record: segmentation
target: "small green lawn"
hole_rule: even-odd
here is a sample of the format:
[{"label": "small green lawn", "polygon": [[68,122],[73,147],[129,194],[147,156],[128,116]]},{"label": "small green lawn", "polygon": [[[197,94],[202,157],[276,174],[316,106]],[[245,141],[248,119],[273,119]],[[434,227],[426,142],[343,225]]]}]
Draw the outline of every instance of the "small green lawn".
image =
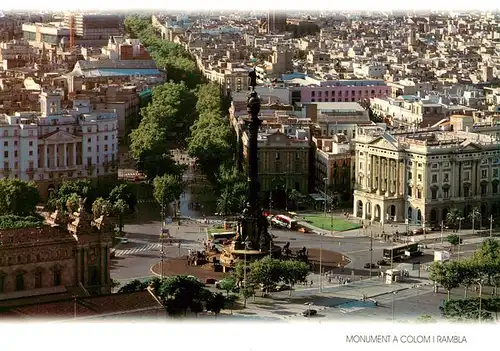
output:
[{"label": "small green lawn", "polygon": [[313,215],[304,216],[305,221],[316,227],[326,230],[332,230],[332,221],[333,223],[333,231],[345,231],[360,228],[360,225],[356,223],[347,220],[333,217],[333,222],[331,216]]}]

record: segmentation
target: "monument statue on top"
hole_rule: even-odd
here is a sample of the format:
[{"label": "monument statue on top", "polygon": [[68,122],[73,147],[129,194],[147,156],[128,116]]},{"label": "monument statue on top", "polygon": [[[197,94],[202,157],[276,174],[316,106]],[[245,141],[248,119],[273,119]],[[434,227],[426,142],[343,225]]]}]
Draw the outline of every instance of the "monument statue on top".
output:
[{"label": "monument statue on top", "polygon": [[254,68],[248,75],[248,84],[251,89],[247,101],[247,110],[250,118],[247,119],[248,147],[248,157],[247,172],[248,192],[246,205],[238,219],[237,232],[235,238],[230,245],[225,246],[222,250],[220,257],[220,262],[224,270],[233,268],[236,263],[244,261],[249,262],[259,259],[267,255],[278,256],[281,252],[281,248],[273,244],[272,238],[268,231],[269,223],[267,219],[263,214],[259,198],[260,189],[258,175],[258,136],[259,128],[262,122],[259,118],[259,114],[261,106],[261,101],[255,89],[257,85],[257,76]]},{"label": "monument statue on top", "polygon": [[262,122],[259,118],[261,103],[260,99],[255,89],[257,85],[257,77],[255,68],[248,73],[248,84],[251,90],[247,100],[247,111],[250,117],[248,125],[248,133],[249,133],[247,178],[248,184],[248,198],[246,207],[240,219],[240,232],[237,239],[237,248],[243,248],[246,240],[246,247],[250,249],[262,251],[269,251],[272,247],[272,239],[268,231],[268,221],[264,216],[260,204],[259,198],[260,188],[258,176],[258,136],[259,128]]}]

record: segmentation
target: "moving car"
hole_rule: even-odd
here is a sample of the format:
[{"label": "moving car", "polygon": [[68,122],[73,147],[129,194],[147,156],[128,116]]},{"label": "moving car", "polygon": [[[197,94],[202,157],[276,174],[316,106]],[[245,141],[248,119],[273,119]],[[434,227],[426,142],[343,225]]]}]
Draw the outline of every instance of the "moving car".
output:
[{"label": "moving car", "polygon": [[367,269],[372,268],[378,268],[378,266],[376,264],[372,263],[366,263],[364,266],[364,268],[369,268]]},{"label": "moving car", "polygon": [[387,261],[382,259],[382,260],[377,261],[377,265],[382,266],[387,265],[390,263],[388,262]]}]

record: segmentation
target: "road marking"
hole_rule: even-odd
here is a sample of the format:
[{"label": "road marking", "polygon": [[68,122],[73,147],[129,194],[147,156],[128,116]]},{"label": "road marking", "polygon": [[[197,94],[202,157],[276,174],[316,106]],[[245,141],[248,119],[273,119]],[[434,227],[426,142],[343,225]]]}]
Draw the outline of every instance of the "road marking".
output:
[{"label": "road marking", "polygon": [[161,247],[161,244],[157,243],[153,244],[143,245],[141,246],[129,249],[121,250],[119,249],[115,250],[115,256],[120,256],[131,255],[135,253],[155,250]]},{"label": "road marking", "polygon": [[368,249],[364,249],[366,250],[361,250],[348,252],[344,253],[346,255],[360,253],[367,252],[371,251]]}]

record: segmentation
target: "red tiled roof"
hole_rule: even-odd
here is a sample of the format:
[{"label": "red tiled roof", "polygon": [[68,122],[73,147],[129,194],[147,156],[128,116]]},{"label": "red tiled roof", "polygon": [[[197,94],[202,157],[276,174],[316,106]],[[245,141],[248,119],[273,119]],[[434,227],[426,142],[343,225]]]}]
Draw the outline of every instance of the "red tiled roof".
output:
[{"label": "red tiled roof", "polygon": [[77,299],[76,304],[73,298],[66,299],[53,302],[20,306],[9,309],[7,308],[0,312],[2,318],[6,312],[6,317],[12,317],[14,314],[22,318],[45,318],[68,319],[74,318],[76,305],[76,316],[81,318],[84,317],[95,317],[101,315],[117,313],[136,312],[140,310],[163,308],[148,291],[137,292],[86,297]]}]

